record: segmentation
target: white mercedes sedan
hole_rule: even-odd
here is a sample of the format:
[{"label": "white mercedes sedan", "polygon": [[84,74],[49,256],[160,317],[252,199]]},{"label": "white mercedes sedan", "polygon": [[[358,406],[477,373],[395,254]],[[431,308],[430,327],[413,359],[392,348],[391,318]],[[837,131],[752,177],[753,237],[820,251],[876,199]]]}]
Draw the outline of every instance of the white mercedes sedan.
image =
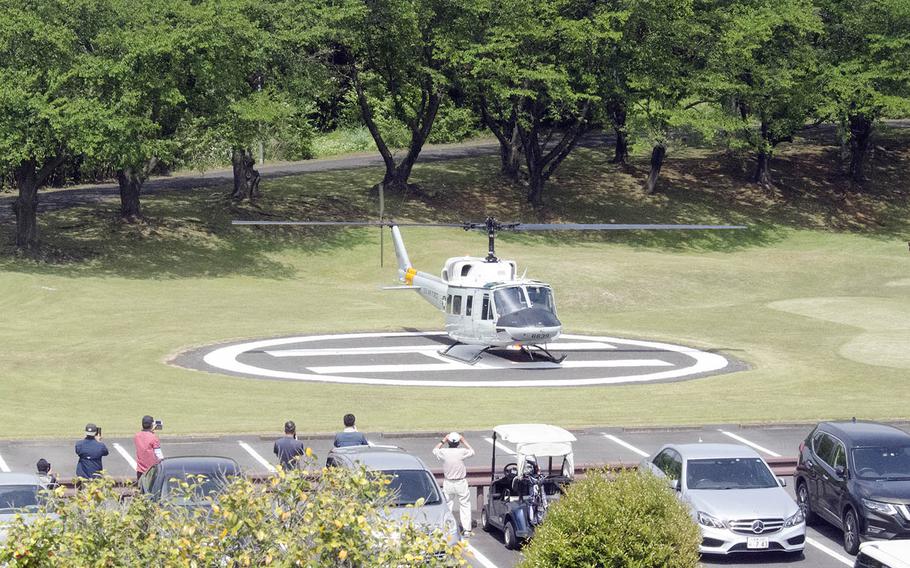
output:
[{"label": "white mercedes sedan", "polygon": [[801,553],[804,547],[806,525],[800,508],[784,489],[785,482],[775,476],[765,461],[750,447],[732,444],[698,444],[665,445],[654,457],[643,461],[640,468],[667,479],[668,483],[688,506],[702,533],[700,552],[704,554],[723,554],[766,551]]}]

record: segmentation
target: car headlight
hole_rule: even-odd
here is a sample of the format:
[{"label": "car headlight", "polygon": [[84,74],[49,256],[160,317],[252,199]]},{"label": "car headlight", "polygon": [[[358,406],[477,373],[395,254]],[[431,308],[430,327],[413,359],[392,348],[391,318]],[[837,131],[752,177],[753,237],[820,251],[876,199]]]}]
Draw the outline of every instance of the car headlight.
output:
[{"label": "car headlight", "polygon": [[870,511],[882,514],[893,516],[897,514],[897,511],[893,504],[875,501],[867,499],[862,499],[863,505]]},{"label": "car headlight", "polygon": [[697,514],[697,519],[698,523],[704,526],[723,529],[726,528],[725,524],[720,520],[706,513],[699,511]]},{"label": "car headlight", "polygon": [[805,518],[802,509],[797,509],[796,513],[784,520],[784,527],[789,527],[796,526],[804,522]]}]

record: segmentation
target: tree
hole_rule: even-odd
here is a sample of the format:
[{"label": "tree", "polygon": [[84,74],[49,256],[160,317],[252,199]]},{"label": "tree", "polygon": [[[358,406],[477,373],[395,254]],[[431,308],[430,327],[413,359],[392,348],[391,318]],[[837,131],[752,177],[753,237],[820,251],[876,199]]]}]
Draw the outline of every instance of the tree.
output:
[{"label": "tree", "polygon": [[504,159],[513,160],[515,154],[513,133],[517,135],[528,176],[527,200],[536,206],[542,205],[544,185],[589,129],[595,106],[598,102],[597,81],[598,64],[605,51],[618,39],[617,14],[600,5],[591,5],[570,0],[548,0],[537,2],[517,0],[498,0],[489,4],[483,19],[488,23],[469,48],[460,55],[461,65],[468,70],[477,90],[484,120],[500,141]]},{"label": "tree", "polygon": [[849,149],[848,175],[854,182],[861,183],[865,180],[864,165],[875,123],[884,115],[903,116],[910,111],[910,4],[904,0],[884,0],[873,2],[847,2],[843,0],[816,0],[825,31],[821,44],[825,102],[821,115],[839,124]]},{"label": "tree", "polygon": [[103,13],[96,2],[89,0],[0,0],[0,10],[5,15],[0,21],[0,170],[13,176],[18,192],[13,208],[16,218],[15,244],[18,248],[33,250],[38,244],[37,208],[39,189],[68,154],[96,154],[102,137],[98,123],[102,103],[91,94],[82,92],[71,76],[79,58],[100,42],[99,37],[104,27]]},{"label": "tree", "polygon": [[[412,169],[429,135],[448,86],[444,70],[453,50],[459,47],[470,30],[465,24],[472,0],[345,0],[325,3],[323,14],[327,42],[334,46],[331,63],[338,73],[347,77],[351,82],[361,118],[369,131],[384,162],[386,171],[381,184],[387,191],[406,192]],[[387,132],[396,123],[405,125],[409,138],[404,156],[398,161],[388,143]]]},{"label": "tree", "polygon": [[701,82],[701,90],[707,97],[717,101],[732,100],[742,122],[740,132],[758,156],[753,181],[767,187],[773,186],[769,165],[775,149],[782,142],[791,141],[794,133],[802,128],[821,103],[816,41],[822,30],[819,18],[809,0],[742,0],[736,3],[717,2],[712,20],[718,25],[713,34],[716,40],[709,53],[708,69]]}]

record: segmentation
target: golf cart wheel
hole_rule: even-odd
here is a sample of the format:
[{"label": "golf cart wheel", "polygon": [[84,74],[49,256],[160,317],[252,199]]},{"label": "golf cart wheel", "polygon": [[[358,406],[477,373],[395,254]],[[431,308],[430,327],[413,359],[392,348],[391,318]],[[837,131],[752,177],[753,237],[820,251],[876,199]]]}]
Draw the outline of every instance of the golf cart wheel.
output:
[{"label": "golf cart wheel", "polygon": [[847,553],[854,556],[858,553],[860,541],[860,534],[859,523],[857,519],[856,514],[852,509],[848,509],[845,514],[843,523],[844,535],[844,548]]},{"label": "golf cart wheel", "polygon": [[517,550],[520,545],[513,522],[509,519],[505,525],[503,535],[505,547],[510,550]]},{"label": "golf cart wheel", "polygon": [[488,514],[485,506],[481,511],[481,528],[486,532],[490,532],[493,528],[489,521]]}]

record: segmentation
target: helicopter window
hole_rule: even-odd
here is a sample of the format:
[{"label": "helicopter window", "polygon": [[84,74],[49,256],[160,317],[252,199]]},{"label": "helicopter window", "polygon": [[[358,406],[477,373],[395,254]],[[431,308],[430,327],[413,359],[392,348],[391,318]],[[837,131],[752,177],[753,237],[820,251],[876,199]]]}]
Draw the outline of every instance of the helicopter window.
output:
[{"label": "helicopter window", "polygon": [[509,287],[494,291],[494,302],[497,311],[500,316],[512,313],[529,307],[525,296],[524,291],[521,287]]},{"label": "helicopter window", "polygon": [[484,294],[482,301],[482,308],[481,319],[485,320],[489,320],[493,319],[492,314],[490,309],[489,294]]},{"label": "helicopter window", "polygon": [[462,296],[456,294],[453,298],[452,314],[459,315],[461,314],[462,300]]},{"label": "helicopter window", "polygon": [[453,296],[448,294],[447,298],[446,307],[446,312],[451,314],[452,312]]},{"label": "helicopter window", "polygon": [[466,316],[471,316],[472,314],[473,302],[473,296],[469,294],[466,298],[465,313]]},{"label": "helicopter window", "polygon": [[471,270],[471,265],[464,265],[461,270],[461,275],[462,277],[466,277],[469,273]]},{"label": "helicopter window", "polygon": [[527,286],[527,292],[531,303],[531,307],[545,309],[551,312],[555,312],[555,306],[553,300],[552,293],[549,288],[538,286]]}]

